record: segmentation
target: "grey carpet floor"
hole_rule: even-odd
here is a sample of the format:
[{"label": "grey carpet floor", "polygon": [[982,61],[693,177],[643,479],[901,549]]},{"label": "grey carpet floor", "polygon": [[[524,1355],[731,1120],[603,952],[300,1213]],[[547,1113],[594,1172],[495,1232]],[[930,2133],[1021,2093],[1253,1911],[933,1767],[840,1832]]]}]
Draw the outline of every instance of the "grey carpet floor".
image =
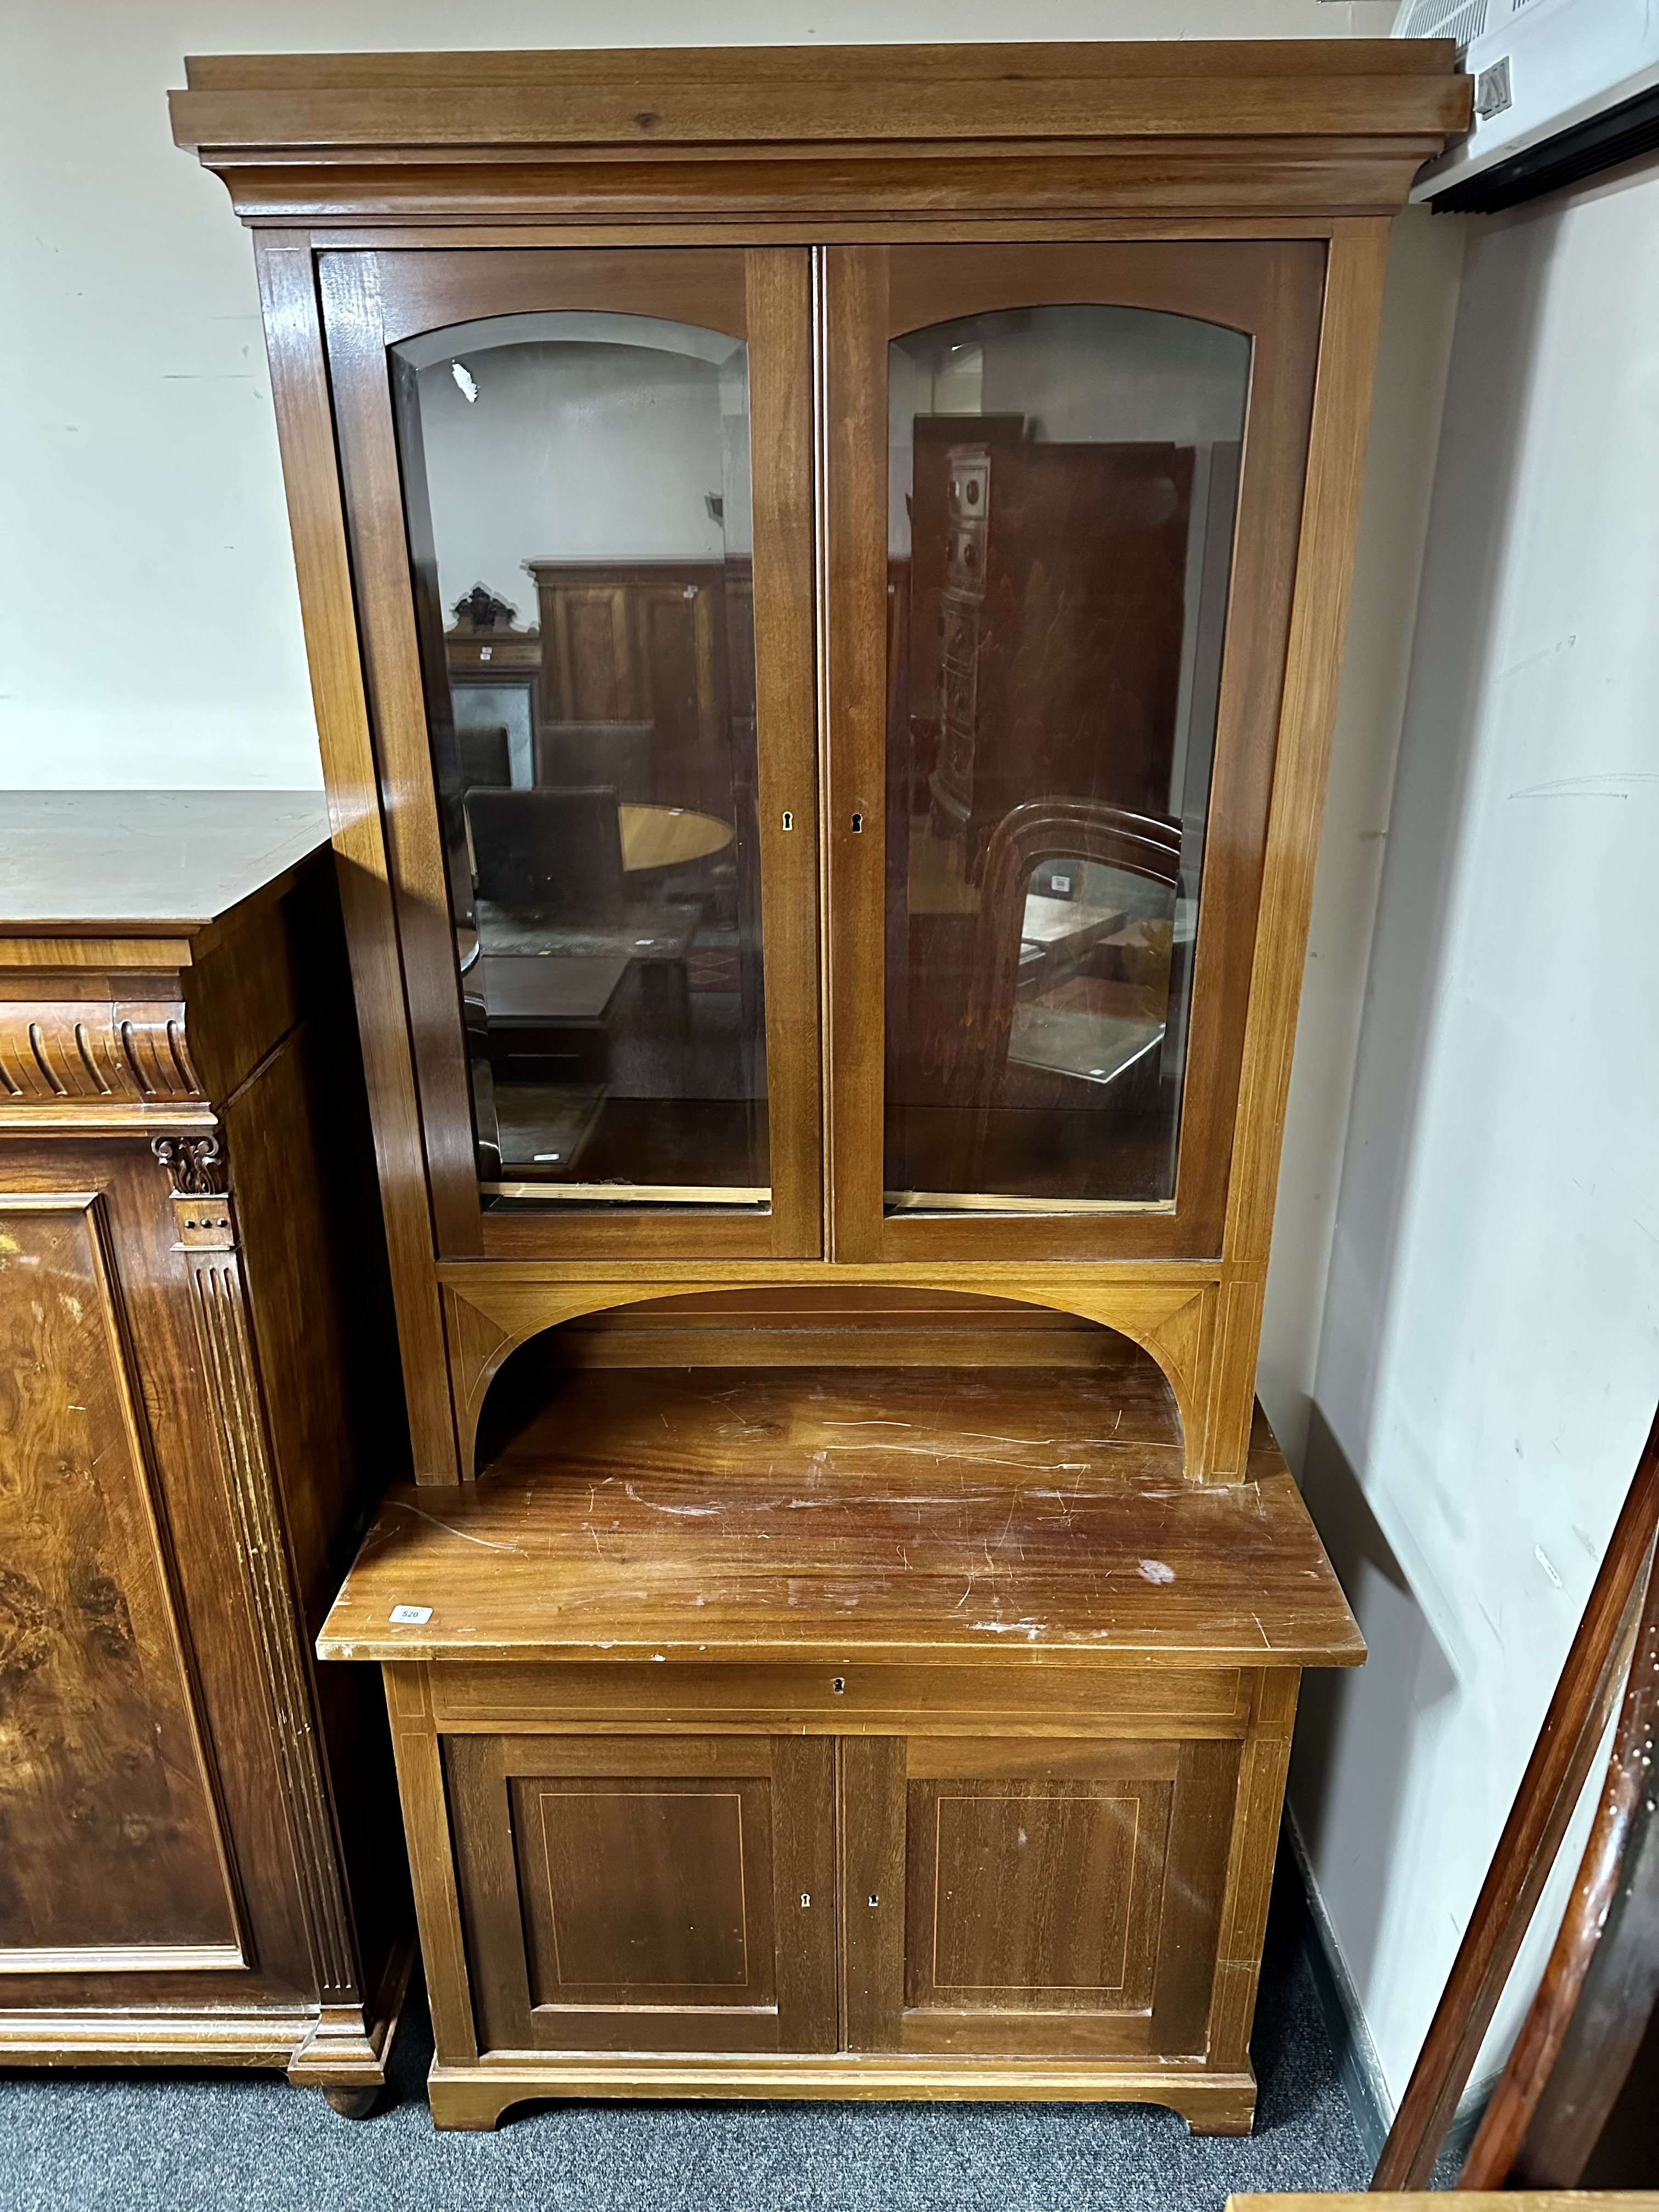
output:
[{"label": "grey carpet floor", "polygon": [[277,2076],[76,2073],[0,2075],[0,2208],[13,2212],[1219,2212],[1230,2191],[1363,2189],[1369,2170],[1309,1972],[1293,1948],[1283,1893],[1277,1900],[1254,2043],[1261,2091],[1256,2133],[1249,2139],[1193,2139],[1175,2114],[1143,2106],[969,2105],[567,2105],[517,2108],[492,2136],[435,2133],[422,2092],[431,2044],[422,2008],[406,2018],[386,2099],[368,2121],[350,2123]]}]

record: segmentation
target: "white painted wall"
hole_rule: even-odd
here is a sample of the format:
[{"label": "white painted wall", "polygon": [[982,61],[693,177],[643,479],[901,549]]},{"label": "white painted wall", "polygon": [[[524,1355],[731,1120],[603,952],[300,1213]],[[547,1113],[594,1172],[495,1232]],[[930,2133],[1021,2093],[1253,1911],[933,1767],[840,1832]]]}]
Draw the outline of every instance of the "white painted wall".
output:
[{"label": "white painted wall", "polygon": [[[1373,1645],[1363,1675],[1310,1686],[1291,1798],[1394,2098],[1402,2091],[1589,1589],[1659,1393],[1659,169],[1471,225],[1316,1370],[1304,1485]],[[1527,1994],[1522,1976],[1493,2033],[1497,2045]]]},{"label": "white painted wall", "polygon": [[1300,1474],[1306,1442],[1353,1071],[1418,606],[1419,585],[1440,442],[1441,413],[1460,295],[1468,220],[1408,207],[1395,223],[1390,256],[1345,652],[1288,1107],[1258,1370],[1258,1391],[1293,1468]]},{"label": "white painted wall", "polygon": [[[713,361],[657,348],[562,341],[454,349],[472,393],[458,383],[447,353],[418,372],[419,414],[441,592],[447,618],[456,599],[479,581],[517,607],[521,625],[538,622],[535,586],[523,564],[538,559],[717,562],[750,547],[746,383],[742,347],[722,341],[731,358],[726,376]],[[710,495],[724,499],[731,537],[707,505]],[[730,384],[729,414],[722,411],[722,382]]]},{"label": "white painted wall", "polygon": [[7,302],[0,382],[0,787],[316,785],[320,780],[249,244],[219,182],[171,143],[165,99],[189,52],[956,40],[1188,36],[1339,36],[1387,30],[1392,0],[1040,0],[1014,21],[997,0],[717,0],[694,10],[668,0],[612,0],[605,9],[550,0],[3,0],[0,16],[0,297]]}]

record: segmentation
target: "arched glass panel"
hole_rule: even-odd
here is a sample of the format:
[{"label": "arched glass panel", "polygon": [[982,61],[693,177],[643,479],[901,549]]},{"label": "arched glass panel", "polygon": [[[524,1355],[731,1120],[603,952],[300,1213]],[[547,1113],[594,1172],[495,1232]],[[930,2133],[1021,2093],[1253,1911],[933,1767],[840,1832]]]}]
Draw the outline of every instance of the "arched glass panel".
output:
[{"label": "arched glass panel", "polygon": [[395,406],[426,701],[464,1006],[481,1192],[495,1206],[709,1203],[762,1207],[769,1200],[758,857],[747,348],[723,332],[625,314],[562,312],[503,316],[424,334],[392,349]]},{"label": "arched glass panel", "polygon": [[1250,354],[1243,333],[1166,312],[1082,304],[986,313],[902,337],[890,344],[885,1186],[889,1209],[1055,1211],[1173,1205],[1199,903]]}]

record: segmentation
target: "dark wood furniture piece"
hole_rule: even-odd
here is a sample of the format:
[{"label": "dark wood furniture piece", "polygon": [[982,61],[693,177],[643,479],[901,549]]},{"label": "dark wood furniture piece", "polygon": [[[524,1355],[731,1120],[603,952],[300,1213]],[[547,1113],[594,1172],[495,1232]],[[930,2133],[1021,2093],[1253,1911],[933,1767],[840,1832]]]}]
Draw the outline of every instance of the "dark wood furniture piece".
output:
[{"label": "dark wood furniture piece", "polygon": [[[1589,2161],[1649,2027],[1659,1984],[1659,1862],[1650,1793],[1659,1669],[1659,1577],[1653,1570],[1659,1526],[1659,1415],[1654,1423],[1443,1992],[1372,2179],[1376,2191],[1426,2185],[1616,1705],[1620,1716],[1594,1827],[1545,1978],[1467,2156],[1459,2189],[1497,2189],[1513,2175],[1519,2184],[1572,2187]],[[1642,2085],[1641,2101],[1650,2108],[1650,2085]]]},{"label": "dark wood furniture piece", "polygon": [[0,2062],[278,2066],[352,2112],[373,2101],[412,1959],[412,1923],[384,1722],[342,1669],[315,1675],[309,1644],[368,1510],[406,1455],[380,1221],[366,1193],[372,1154],[325,810],[312,793],[7,793],[0,877]]},{"label": "dark wood furniture piece", "polygon": [[939,755],[927,783],[935,805],[965,827],[972,861],[998,824],[1027,797],[1034,768],[1042,788],[1143,813],[1168,803],[1182,655],[1194,449],[1169,443],[981,443],[961,423],[955,443],[933,447],[945,464],[946,569],[939,601]]},{"label": "dark wood furniture piece", "polygon": [[1652,1766],[1659,1707],[1659,1581],[1651,1566],[1614,1740],[1589,1836],[1545,1974],[1464,2162],[1458,2188],[1475,2191],[1495,2185],[1568,2187],[1652,2182],[1659,2170],[1659,2118],[1654,2108],[1654,2056],[1659,2039],[1659,1843]]},{"label": "dark wood furniture piece", "polygon": [[[1307,43],[193,59],[173,115],[252,228],[377,1133],[418,1485],[390,1503],[331,1614],[321,1649],[386,1665],[438,2044],[430,2092],[441,2122],[485,2125],[517,2097],[566,2093],[1154,2097],[1207,2129],[1250,2124],[1249,2026],[1298,1669],[1358,1661],[1360,1639],[1253,1401],[1257,1338],[1391,213],[1469,104],[1444,43]],[[651,720],[655,799],[731,826],[715,890],[666,866],[640,889],[633,945],[481,912],[455,864],[455,681],[478,678],[514,569],[537,579],[539,721]],[[1036,848],[995,898],[1041,958],[1078,931],[1061,906],[1124,921],[1057,957],[1039,998],[1085,1019],[1139,991],[1164,1032],[1146,1082],[991,1098],[995,1182],[953,1169],[988,1095],[959,1034],[918,1054],[933,977],[958,964],[949,1031],[972,1005],[993,823],[933,787],[945,724],[971,737],[975,794],[1146,813],[1176,871],[1138,874],[1089,845],[1078,876]],[[609,1006],[605,1082],[496,1079],[484,953],[670,959],[686,985],[673,1021],[629,982]],[[963,605],[976,531],[994,576],[970,638],[915,634]],[[548,830],[539,868],[580,872],[571,836]],[[973,464],[993,508],[949,489]]]},{"label": "dark wood furniture piece", "polygon": [[[1651,2212],[1653,2191],[1638,2188],[1583,2191],[1540,2188],[1504,2191],[1479,2191],[1465,2198],[1458,2212]],[[1440,2192],[1424,2191],[1368,2195],[1358,2192],[1233,2194],[1227,2198],[1226,2212],[1437,2212]]]},{"label": "dark wood furniture piece", "polygon": [[539,696],[544,722],[640,721],[653,725],[654,787],[641,797],[696,806],[717,800],[729,775],[732,702],[754,699],[753,586],[744,562],[594,562],[530,559],[524,563],[535,581],[543,650]]}]

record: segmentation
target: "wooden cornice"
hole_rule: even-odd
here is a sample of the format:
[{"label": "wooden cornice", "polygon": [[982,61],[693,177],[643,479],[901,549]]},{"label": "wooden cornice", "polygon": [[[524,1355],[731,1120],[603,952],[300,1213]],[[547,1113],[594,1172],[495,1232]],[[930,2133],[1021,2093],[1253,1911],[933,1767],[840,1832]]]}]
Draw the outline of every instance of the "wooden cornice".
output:
[{"label": "wooden cornice", "polygon": [[1375,215],[1399,208],[1417,168],[1469,122],[1471,94],[1449,40],[1300,40],[234,57],[187,60],[187,89],[170,94],[174,137],[224,179],[246,221],[313,224],[645,220],[657,222],[969,215]]}]

